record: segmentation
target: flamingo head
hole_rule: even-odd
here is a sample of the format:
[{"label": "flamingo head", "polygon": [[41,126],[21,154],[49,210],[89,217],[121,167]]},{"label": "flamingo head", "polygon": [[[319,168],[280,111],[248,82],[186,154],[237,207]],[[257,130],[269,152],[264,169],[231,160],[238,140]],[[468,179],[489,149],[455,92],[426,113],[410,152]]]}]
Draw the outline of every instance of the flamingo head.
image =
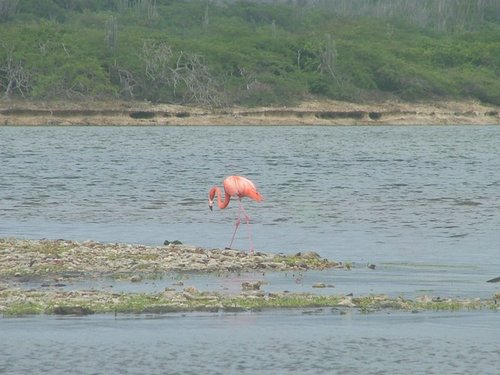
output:
[{"label": "flamingo head", "polygon": [[213,205],[216,189],[215,191],[215,187],[209,191],[208,202],[208,203],[210,210],[213,210]]}]

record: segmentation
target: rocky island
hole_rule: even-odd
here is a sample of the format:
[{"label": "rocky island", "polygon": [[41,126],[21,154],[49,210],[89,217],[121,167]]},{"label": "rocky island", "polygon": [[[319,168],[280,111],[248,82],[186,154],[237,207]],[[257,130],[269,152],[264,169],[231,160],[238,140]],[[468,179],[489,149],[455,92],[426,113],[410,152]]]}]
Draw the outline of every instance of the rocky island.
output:
[{"label": "rocky island", "polygon": [[[323,258],[313,251],[305,251],[289,255],[221,249],[208,249],[180,244],[170,244],[156,247],[137,244],[100,243],[94,241],[44,240],[29,240],[3,237],[0,241],[0,313],[6,316],[16,316],[30,314],[50,314],[83,315],[98,313],[128,313],[151,314],[176,312],[206,311],[211,312],[293,308],[308,309],[358,309],[365,312],[383,309],[413,311],[429,310],[498,309],[499,294],[487,299],[454,299],[424,296],[411,300],[402,297],[392,298],[385,295],[358,296],[335,294],[299,293],[284,290],[280,292],[265,292],[265,283],[259,280],[252,282],[242,282],[239,292],[202,291],[181,281],[165,288],[160,292],[136,292],[116,291],[109,288],[85,288],[85,280],[119,280],[132,284],[157,279],[168,273],[182,275],[198,274],[202,273],[217,278],[249,272],[264,275],[268,272],[280,272],[301,273],[310,270],[348,271],[351,267],[349,263],[336,262]],[[312,288],[324,288],[329,286],[320,283]]]}]

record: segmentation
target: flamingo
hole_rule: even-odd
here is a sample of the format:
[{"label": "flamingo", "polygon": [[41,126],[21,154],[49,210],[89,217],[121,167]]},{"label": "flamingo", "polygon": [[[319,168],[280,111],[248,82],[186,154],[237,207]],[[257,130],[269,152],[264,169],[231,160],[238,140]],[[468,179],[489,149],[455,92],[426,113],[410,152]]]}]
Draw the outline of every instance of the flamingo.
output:
[{"label": "flamingo", "polygon": [[224,201],[222,201],[221,194],[221,190],[218,186],[214,186],[210,189],[208,197],[209,197],[209,202],[208,200],[210,210],[212,210],[215,195],[217,195],[217,201],[219,209],[225,209],[229,204],[231,197],[237,197],[239,205],[238,214],[235,223],[235,228],[228,249],[232,247],[236,232],[241,222],[242,213],[247,224],[250,244],[250,252],[253,252],[253,245],[251,236],[250,225],[249,227],[250,218],[247,214],[241,202],[242,197],[247,197],[256,201],[263,201],[264,199],[262,195],[257,190],[254,183],[245,177],[239,176],[229,176],[223,180],[224,194]]}]

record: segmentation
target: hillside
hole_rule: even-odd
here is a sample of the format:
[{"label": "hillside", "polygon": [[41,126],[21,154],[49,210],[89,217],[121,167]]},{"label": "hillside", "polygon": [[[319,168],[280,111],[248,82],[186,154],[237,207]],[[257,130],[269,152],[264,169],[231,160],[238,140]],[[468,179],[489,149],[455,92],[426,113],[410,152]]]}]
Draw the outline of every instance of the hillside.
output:
[{"label": "hillside", "polygon": [[91,0],[3,0],[0,5],[0,95],[6,107],[9,100],[89,102],[110,101],[150,102],[154,104],[189,105],[215,109],[239,107],[291,107],[303,102],[337,100],[362,104],[372,102],[471,101],[493,106],[500,105],[500,3],[496,0],[458,0],[454,2],[409,0],[393,1],[346,0],[260,1]]}]

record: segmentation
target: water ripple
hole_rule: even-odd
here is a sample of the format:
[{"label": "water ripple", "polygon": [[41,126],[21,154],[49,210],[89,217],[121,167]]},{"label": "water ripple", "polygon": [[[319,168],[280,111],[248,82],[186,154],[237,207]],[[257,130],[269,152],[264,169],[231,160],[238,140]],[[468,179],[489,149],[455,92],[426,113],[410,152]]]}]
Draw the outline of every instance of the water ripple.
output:
[{"label": "water ripple", "polygon": [[[243,200],[254,225],[256,246],[270,248],[296,248],[310,244],[326,256],[365,257],[372,252],[398,258],[401,247],[414,246],[415,252],[430,257],[451,254],[457,259],[467,259],[472,244],[482,251],[495,251],[495,243],[499,243],[500,211],[500,152],[498,127],[465,127],[233,127],[229,133],[225,127],[172,127],[144,128],[32,127],[0,128],[0,153],[2,176],[0,180],[0,235],[12,235],[18,221],[38,223],[26,235],[43,232],[49,237],[62,224],[81,228],[80,237],[117,240],[136,236],[135,241],[155,242],[169,226],[184,227],[185,241],[205,246],[216,246],[226,241],[237,211],[234,203],[227,210],[210,212],[206,203],[208,189],[229,174],[242,174],[253,179],[266,199],[260,203]],[[156,225],[165,228],[145,239],[140,228],[152,228]],[[102,231],[87,229],[89,223],[102,223]],[[200,223],[212,228],[208,233],[200,230]],[[235,239],[243,244],[245,231]],[[116,238],[108,238],[110,225]],[[440,241],[438,251],[433,251],[436,241]],[[353,243],[358,243],[359,250],[352,251]],[[336,243],[335,249],[322,243]]]}]

